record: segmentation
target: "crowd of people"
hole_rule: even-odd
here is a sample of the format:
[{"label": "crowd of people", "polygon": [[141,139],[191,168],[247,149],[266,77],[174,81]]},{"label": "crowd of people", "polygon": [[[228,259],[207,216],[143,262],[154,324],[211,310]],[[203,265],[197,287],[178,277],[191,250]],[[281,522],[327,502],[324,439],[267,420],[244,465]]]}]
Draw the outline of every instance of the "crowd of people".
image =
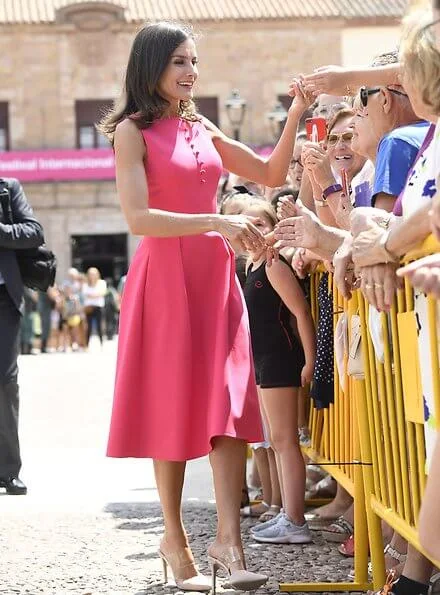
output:
[{"label": "crowd of people", "polygon": [[[256,254],[236,245],[237,267],[243,274],[244,293],[248,308],[261,410],[269,441],[253,445],[254,463],[249,483],[258,487],[260,502],[249,505],[244,487],[242,514],[259,520],[251,532],[257,543],[307,543],[310,535],[305,529],[300,539],[294,525],[303,513],[304,463],[299,461],[298,443],[308,444],[302,397],[294,412],[279,386],[302,387],[313,377],[311,394],[315,408],[327,407],[333,400],[333,367],[334,353],[332,288],[327,281],[333,272],[339,290],[348,300],[359,287],[370,306],[370,314],[389,311],[406,275],[416,288],[415,305],[419,325],[426,324],[426,292],[440,296],[440,260],[437,254],[400,268],[401,257],[433,233],[440,240],[440,196],[437,189],[440,182],[440,7],[406,17],[400,49],[378,56],[371,65],[360,68],[325,67],[299,79],[304,91],[318,96],[312,116],[324,113],[327,121],[326,140],[312,143],[300,129],[286,184],[274,192],[233,176],[223,189],[220,208],[223,213],[251,215],[268,239],[272,231],[280,254],[278,262],[267,262],[266,251]],[[333,498],[332,502],[305,515],[310,529],[320,530],[329,541],[340,543],[339,550],[343,556],[354,556],[354,508],[351,496],[316,466],[308,467],[306,484],[309,496]],[[385,556],[388,581],[383,591],[404,595],[427,594],[432,575],[439,570],[399,534],[384,526]],[[439,486],[440,466],[437,446],[421,516],[421,536],[424,547],[435,558],[440,560],[440,517],[434,509]],[[311,315],[304,301],[308,289],[304,282],[319,263],[328,271],[321,278],[318,290],[319,311],[315,338],[305,332]],[[282,378],[283,347],[291,354],[290,381]],[[281,331],[289,325],[289,316],[294,339]],[[421,359],[421,368],[429,375],[429,361]],[[294,440],[292,423],[298,430],[298,438]],[[320,108],[325,101],[326,113]]]},{"label": "crowd of people", "polygon": [[[198,75],[196,46],[190,29],[165,22],[144,27],[133,41],[122,100],[100,125],[115,148],[117,188],[122,209],[131,231],[142,238],[125,282],[119,322],[118,360],[108,456],[153,458],[165,529],[159,554],[183,591],[215,591],[217,570],[225,569],[231,587],[251,591],[268,581],[264,575],[246,570],[238,511],[241,493],[241,515],[257,519],[251,530],[253,539],[259,543],[300,544],[312,542],[312,531],[319,528],[328,540],[339,542],[341,555],[353,556],[353,498],[317,466],[306,466],[300,446],[310,444],[306,404],[309,387],[314,408],[327,408],[334,400],[334,314],[331,273],[341,294],[348,299],[360,288],[372,312],[389,312],[405,275],[416,286],[415,311],[425,311],[428,291],[440,297],[440,258],[438,254],[400,269],[400,258],[432,233],[440,240],[440,3],[434,0],[432,8],[406,18],[399,50],[380,55],[369,65],[357,68],[325,67],[296,78],[291,85],[292,104],[278,143],[266,161],[197,114],[191,92]],[[92,267],[84,276],[72,268],[67,281],[39,296],[27,290],[21,340],[24,354],[33,348],[28,333],[32,311],[40,312],[41,350],[86,348],[94,327],[102,343],[103,327],[109,339],[116,333],[120,294]],[[186,460],[209,454],[214,478],[218,519],[217,536],[207,551],[214,581],[198,572],[182,521],[181,502]],[[384,524],[385,562],[390,574],[382,593],[427,595],[434,569],[432,562]],[[440,559],[440,517],[436,499],[440,485],[440,441],[436,446],[421,515],[421,543],[433,558]],[[317,291],[318,311],[316,328],[312,318],[309,277],[318,265],[324,268]],[[333,496],[330,503],[306,514],[305,496]],[[248,488],[245,477],[246,442],[252,445],[253,465]],[[317,118],[325,118],[324,137],[319,139]],[[252,503],[248,493],[253,486],[259,491],[258,503]],[[312,117],[312,130],[302,128],[307,115]],[[235,172],[219,182],[224,170]]]},{"label": "crowd of people", "polygon": [[103,280],[97,267],[90,267],[84,274],[79,271],[73,267],[68,270],[67,278],[60,284],[49,287],[45,293],[29,288],[24,288],[24,312],[21,320],[20,339],[20,350],[23,355],[43,353],[87,351],[92,333],[96,333],[102,346],[104,339],[112,341],[117,332],[118,320],[124,277],[120,281],[116,289],[112,279]]}]

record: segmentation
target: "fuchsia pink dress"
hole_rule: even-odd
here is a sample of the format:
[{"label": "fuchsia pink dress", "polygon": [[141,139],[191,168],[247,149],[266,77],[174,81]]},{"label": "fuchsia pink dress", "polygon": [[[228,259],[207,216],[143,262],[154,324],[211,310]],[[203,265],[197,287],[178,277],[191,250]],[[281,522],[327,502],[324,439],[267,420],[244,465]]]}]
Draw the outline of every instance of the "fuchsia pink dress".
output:
[{"label": "fuchsia pink dress", "polygon": [[[212,439],[217,436],[228,436],[256,443],[263,440],[251,353],[247,312],[235,273],[234,255],[229,245],[219,233],[212,232],[193,236],[158,238],[145,236],[138,248],[130,267],[125,286],[122,304],[114,401],[107,455],[114,457],[142,457],[163,460],[182,461],[206,455],[212,448]],[[215,213],[217,184],[222,170],[222,163],[209,134],[201,122],[188,122],[180,118],[158,120],[142,133],[147,149],[146,173],[148,182],[150,207],[180,213]]]}]

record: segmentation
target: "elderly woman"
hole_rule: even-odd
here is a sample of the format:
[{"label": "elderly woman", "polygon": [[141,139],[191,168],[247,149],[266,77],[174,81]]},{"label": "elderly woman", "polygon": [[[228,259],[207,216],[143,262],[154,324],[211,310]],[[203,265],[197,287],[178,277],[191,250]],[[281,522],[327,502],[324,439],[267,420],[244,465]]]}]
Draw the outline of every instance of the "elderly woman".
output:
[{"label": "elderly woman", "polygon": [[[384,213],[381,221],[379,212],[364,212],[354,216],[352,230],[355,236],[353,247],[353,258],[361,273],[363,291],[370,303],[385,310],[390,304],[394,292],[396,264],[400,256],[429,233],[428,211],[431,207],[430,202],[437,192],[436,183],[438,175],[432,141],[434,130],[432,125],[419,152],[419,156],[411,171],[405,188],[394,209],[399,219],[391,218]],[[418,15],[408,20],[402,45],[401,58],[403,69],[403,84],[414,110],[419,117],[434,123],[440,114],[440,56],[435,46],[431,15]],[[408,557],[399,580],[386,587],[386,591],[401,595],[426,594],[433,565],[418,552],[409,546]],[[424,295],[418,294],[415,301],[415,307],[423,328]],[[422,367],[426,358],[421,358]],[[429,398],[424,386],[425,397]]]}]

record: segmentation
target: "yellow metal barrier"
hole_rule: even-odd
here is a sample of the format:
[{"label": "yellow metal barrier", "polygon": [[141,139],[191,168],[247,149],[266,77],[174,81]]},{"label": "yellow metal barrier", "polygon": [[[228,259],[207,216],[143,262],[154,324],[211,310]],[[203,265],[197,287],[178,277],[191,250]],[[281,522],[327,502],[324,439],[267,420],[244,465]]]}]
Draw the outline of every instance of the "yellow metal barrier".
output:
[{"label": "yellow metal barrier", "polygon": [[[349,330],[351,317],[355,314],[361,316],[362,350],[365,378],[361,381],[345,375],[341,387],[335,363],[334,403],[326,410],[312,409],[310,414],[311,446],[303,451],[315,463],[320,465],[327,471],[353,496],[355,504],[355,581],[345,583],[280,583],[280,590],[285,592],[362,591],[369,589],[367,565],[369,547],[372,564],[372,586],[378,590],[385,582],[385,571],[381,525],[381,518],[419,551],[429,558],[421,547],[417,531],[418,514],[426,482],[426,459],[425,432],[440,430],[440,388],[437,304],[434,299],[415,293],[407,282],[396,298],[394,306],[389,314],[382,313],[372,335],[369,322],[369,305],[358,291],[348,303],[341,297],[329,275],[329,286],[333,291],[335,326],[341,314],[346,312]],[[406,255],[405,263],[440,250],[440,245],[431,238],[418,250]],[[316,322],[319,315],[317,290],[322,271],[311,276],[312,313]],[[432,411],[427,427],[425,417],[428,407]],[[439,561],[431,560],[436,565],[440,567]]]},{"label": "yellow metal barrier", "polygon": [[[360,310],[368,346],[368,359],[366,371],[373,389],[366,393],[368,417],[368,427],[361,431],[360,438],[362,443],[369,441],[375,456],[371,489],[367,489],[367,499],[373,511],[422,554],[429,558],[420,545],[417,528],[418,516],[426,482],[426,455],[425,432],[430,424],[432,433],[440,429],[440,398],[437,305],[434,299],[413,291],[408,281],[399,293],[389,315],[381,314],[381,325],[384,353],[383,361],[379,361],[374,349],[368,327],[367,318],[370,306],[360,298]],[[431,238],[421,248],[407,255],[405,263],[440,250],[440,245]],[[431,409],[432,416],[430,420],[425,419],[428,405]],[[440,562],[430,559],[438,567]]]}]

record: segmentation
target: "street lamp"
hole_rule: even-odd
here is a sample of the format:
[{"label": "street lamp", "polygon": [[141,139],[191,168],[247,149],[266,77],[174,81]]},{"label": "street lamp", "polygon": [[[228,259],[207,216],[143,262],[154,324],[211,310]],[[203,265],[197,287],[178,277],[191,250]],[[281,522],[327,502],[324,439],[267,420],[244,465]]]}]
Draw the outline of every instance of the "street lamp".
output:
[{"label": "street lamp", "polygon": [[231,91],[231,95],[225,102],[226,113],[227,113],[230,123],[233,129],[234,135],[234,140],[240,140],[240,130],[243,123],[244,118],[246,110],[247,104],[246,100],[240,97],[239,90],[235,89]]},{"label": "street lamp", "polygon": [[274,135],[278,139],[281,133],[283,126],[286,121],[288,116],[288,112],[279,100],[275,105],[272,111],[268,112],[267,117],[271,124],[272,131]]}]

